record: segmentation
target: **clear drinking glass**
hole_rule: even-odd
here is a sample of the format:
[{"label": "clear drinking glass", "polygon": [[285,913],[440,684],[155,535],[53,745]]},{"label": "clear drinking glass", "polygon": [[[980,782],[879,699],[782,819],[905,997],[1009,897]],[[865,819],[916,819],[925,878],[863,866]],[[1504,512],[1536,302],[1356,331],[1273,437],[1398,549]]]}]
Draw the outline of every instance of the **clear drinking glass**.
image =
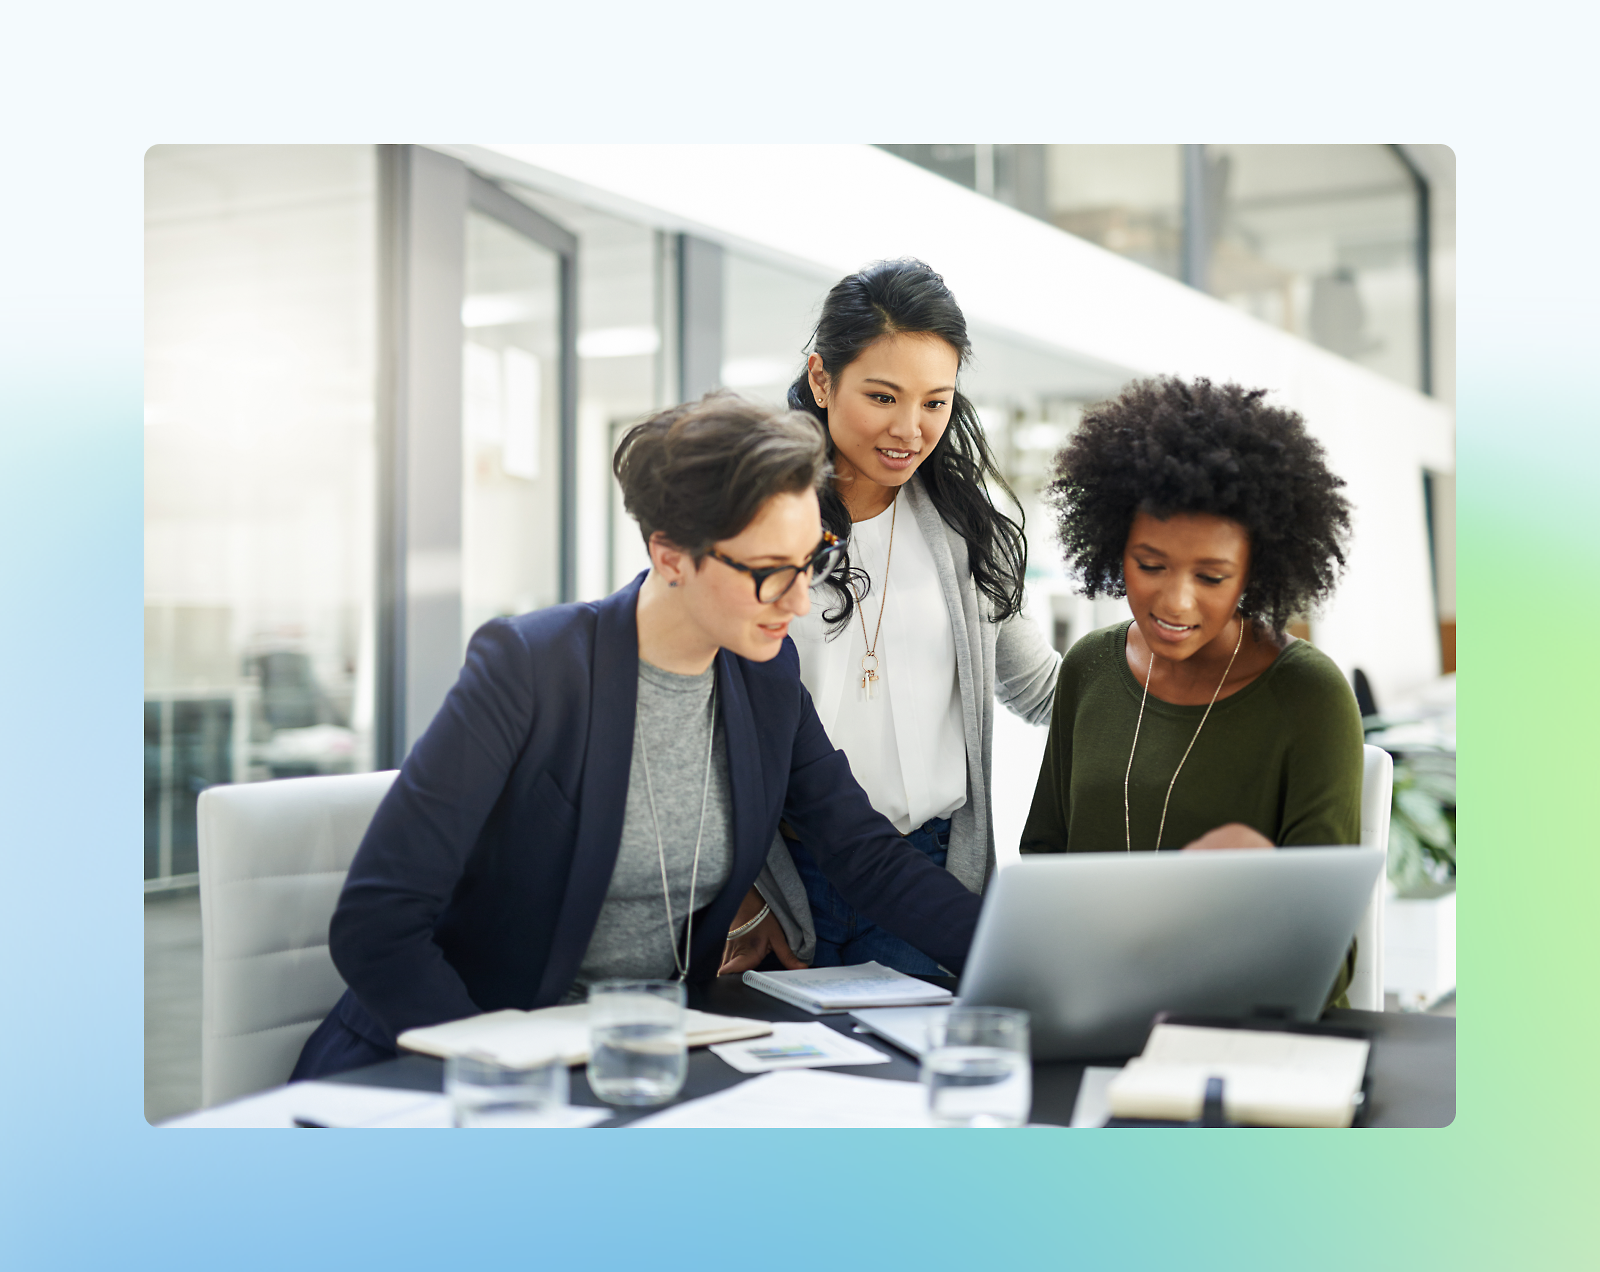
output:
[{"label": "clear drinking glass", "polygon": [[684,1020],[685,990],[680,982],[644,980],[610,980],[597,982],[589,987],[590,1055],[586,1072],[592,1092],[599,1098],[614,1105],[656,1105],[673,1099],[681,1089],[687,1073],[687,1050]]},{"label": "clear drinking glass", "polygon": [[1026,1124],[1031,1104],[1031,1068],[1029,1056],[1029,1019],[1027,1011],[1000,1007],[969,1007],[957,1006],[929,1026],[928,1046],[922,1058],[921,1079],[927,1090],[929,1115],[935,1125],[949,1127],[1014,1127]]},{"label": "clear drinking glass", "polygon": [[445,1092],[453,1103],[456,1127],[526,1127],[552,1124],[554,1115],[567,1106],[569,1095],[568,1068],[559,1056],[525,1065],[508,1065],[482,1053],[448,1057],[445,1070]]}]

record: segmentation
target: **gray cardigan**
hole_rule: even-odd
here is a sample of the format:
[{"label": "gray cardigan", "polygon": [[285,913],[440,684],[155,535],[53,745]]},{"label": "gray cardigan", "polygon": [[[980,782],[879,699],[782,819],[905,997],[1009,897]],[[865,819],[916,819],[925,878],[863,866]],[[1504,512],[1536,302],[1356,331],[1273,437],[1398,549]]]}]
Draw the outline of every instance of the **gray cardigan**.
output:
[{"label": "gray cardigan", "polygon": [[[1032,620],[1021,614],[997,624],[987,620],[992,605],[977,589],[969,569],[967,545],[960,535],[944,522],[922,485],[915,474],[904,488],[903,498],[931,550],[953,631],[964,726],[968,774],[968,798],[952,815],[946,868],[969,889],[980,894],[995,865],[993,819],[990,804],[994,707],[995,698],[1033,725],[1048,725],[1060,660]],[[815,935],[804,887],[781,835],[777,836],[756,886],[777,916],[796,956],[809,962],[815,951]]]}]

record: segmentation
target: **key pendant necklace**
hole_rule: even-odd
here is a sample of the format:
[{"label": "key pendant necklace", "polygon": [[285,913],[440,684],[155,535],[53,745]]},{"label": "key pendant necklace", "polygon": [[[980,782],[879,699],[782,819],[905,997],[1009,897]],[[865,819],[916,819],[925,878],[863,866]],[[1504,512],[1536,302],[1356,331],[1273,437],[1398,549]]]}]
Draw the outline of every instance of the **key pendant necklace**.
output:
[{"label": "key pendant necklace", "polygon": [[862,658],[860,687],[867,700],[875,700],[879,664],[876,649],[879,640],[886,604],[895,524],[898,502],[897,497],[891,503],[891,522],[882,581],[883,591],[877,623],[872,636],[868,640],[862,598],[856,593],[853,583],[851,587],[861,624],[866,651]]}]

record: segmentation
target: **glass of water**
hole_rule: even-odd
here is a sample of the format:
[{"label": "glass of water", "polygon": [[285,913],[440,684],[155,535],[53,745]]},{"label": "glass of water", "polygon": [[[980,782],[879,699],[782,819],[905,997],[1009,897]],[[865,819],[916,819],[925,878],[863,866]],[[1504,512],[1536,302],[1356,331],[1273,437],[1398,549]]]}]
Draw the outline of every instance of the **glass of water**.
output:
[{"label": "glass of water", "polygon": [[645,980],[610,980],[597,982],[588,987],[590,1045],[587,1079],[595,1096],[613,1105],[645,1106],[664,1103],[677,1096],[687,1075],[687,1052],[684,1017],[686,991],[680,982]]},{"label": "glass of water", "polygon": [[475,1053],[448,1057],[445,1070],[445,1092],[452,1102],[456,1127],[501,1128],[553,1125],[569,1100],[568,1067],[559,1056],[521,1065],[505,1064],[491,1056]]},{"label": "glass of water", "polygon": [[947,1127],[1017,1127],[1027,1123],[1031,1102],[1031,1068],[1029,1054],[1029,1019],[1027,1011],[1000,1007],[965,1007],[957,1005],[929,1026],[928,1045],[922,1057],[921,1079],[927,1090],[929,1115],[935,1125]]}]

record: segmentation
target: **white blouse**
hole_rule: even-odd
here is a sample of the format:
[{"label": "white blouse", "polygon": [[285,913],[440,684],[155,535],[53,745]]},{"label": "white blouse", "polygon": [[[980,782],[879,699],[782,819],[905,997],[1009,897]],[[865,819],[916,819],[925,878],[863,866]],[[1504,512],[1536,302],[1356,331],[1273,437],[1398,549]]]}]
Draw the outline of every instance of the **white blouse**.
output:
[{"label": "white blouse", "polygon": [[[891,509],[853,525],[849,551],[851,565],[870,574],[871,588],[852,614],[849,627],[828,639],[822,616],[834,591],[823,586],[812,593],[812,610],[789,626],[799,654],[801,676],[832,743],[843,752],[872,805],[905,834],[932,818],[948,816],[967,801],[967,763],[954,639],[949,616],[929,547],[913,515],[899,516]],[[871,699],[862,688],[862,660],[883,606],[882,627],[875,646],[877,679]],[[884,581],[886,556],[889,568],[886,604]],[[891,519],[893,523],[893,551],[889,554]]]}]

